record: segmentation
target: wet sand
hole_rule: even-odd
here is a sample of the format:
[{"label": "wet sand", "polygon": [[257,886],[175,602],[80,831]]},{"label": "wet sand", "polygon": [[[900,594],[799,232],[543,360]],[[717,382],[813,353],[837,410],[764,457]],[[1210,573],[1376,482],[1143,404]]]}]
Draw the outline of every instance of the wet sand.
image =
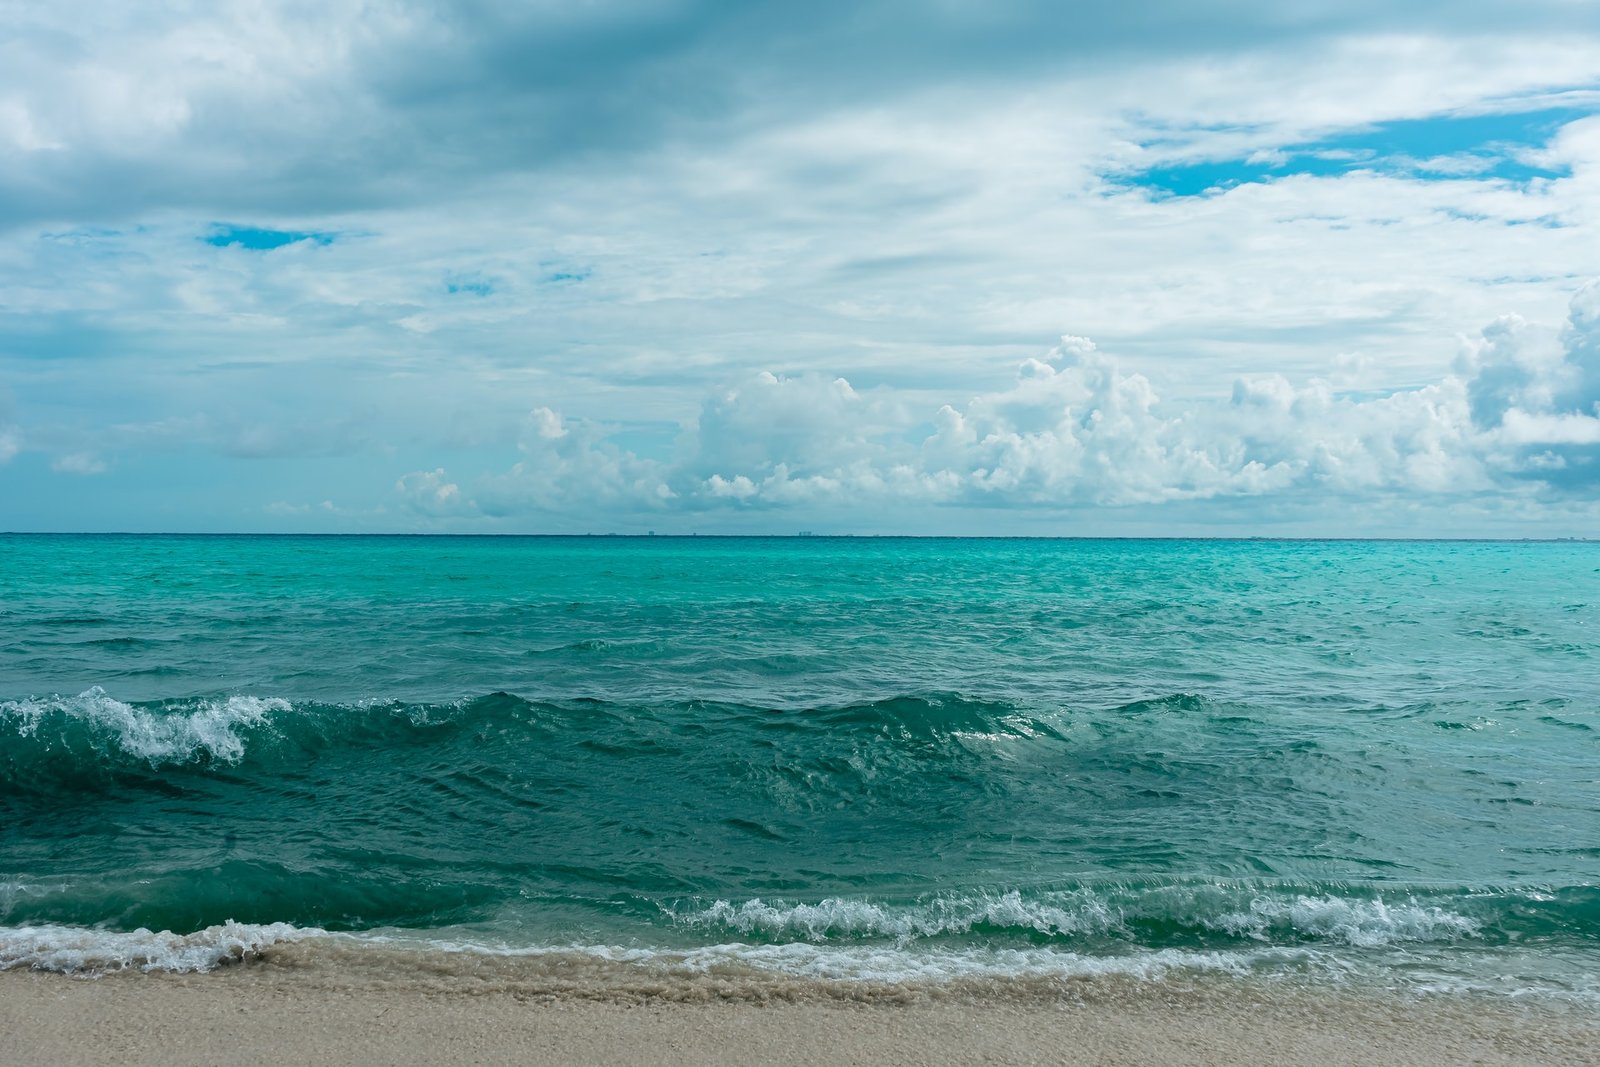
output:
[{"label": "wet sand", "polygon": [[349,986],[245,966],[203,975],[116,974],[92,980],[26,971],[0,973],[0,1063],[253,1064],[274,1060],[317,1063],[640,1064],[1228,1064],[1591,1064],[1600,1062],[1600,1021],[1588,1015],[1544,1011],[1513,1003],[1434,999],[1390,1001],[1338,995],[1291,995],[1239,998],[1222,989],[1173,993],[1156,984],[1111,996],[1011,999],[990,996],[788,1000],[768,1003],[711,999],[682,1002],[651,995],[614,999],[505,990],[454,991],[438,986]]}]

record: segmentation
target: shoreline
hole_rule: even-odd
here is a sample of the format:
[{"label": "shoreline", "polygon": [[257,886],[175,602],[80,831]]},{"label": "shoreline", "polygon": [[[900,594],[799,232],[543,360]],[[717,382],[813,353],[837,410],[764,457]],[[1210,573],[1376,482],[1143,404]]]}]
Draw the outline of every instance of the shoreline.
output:
[{"label": "shoreline", "polygon": [[1480,998],[1375,995],[1229,982],[1090,981],[1023,999],[971,989],[934,996],[792,999],[731,999],[711,986],[686,999],[679,988],[635,989],[625,998],[588,995],[581,987],[537,992],[446,975],[413,974],[385,983],[324,961],[267,959],[198,974],[123,972],[92,979],[26,970],[0,971],[0,1061],[19,1062],[167,1064],[259,1063],[264,1054],[307,1062],[542,1064],[860,1063],[1305,1064],[1579,1064],[1600,1062],[1600,1018],[1591,1012]]}]

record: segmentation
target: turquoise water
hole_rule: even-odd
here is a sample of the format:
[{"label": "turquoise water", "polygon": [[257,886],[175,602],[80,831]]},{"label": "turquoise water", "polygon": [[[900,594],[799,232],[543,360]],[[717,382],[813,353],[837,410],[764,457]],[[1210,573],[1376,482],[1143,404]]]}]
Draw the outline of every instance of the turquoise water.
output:
[{"label": "turquoise water", "polygon": [[90,970],[127,965],[189,969],[297,937],[423,942],[457,951],[566,951],[697,966],[713,958],[831,980],[1215,971],[1273,978],[1600,999],[1600,547],[1584,543],[1451,543],[826,539],[384,538],[10,536],[0,539],[0,965]]}]

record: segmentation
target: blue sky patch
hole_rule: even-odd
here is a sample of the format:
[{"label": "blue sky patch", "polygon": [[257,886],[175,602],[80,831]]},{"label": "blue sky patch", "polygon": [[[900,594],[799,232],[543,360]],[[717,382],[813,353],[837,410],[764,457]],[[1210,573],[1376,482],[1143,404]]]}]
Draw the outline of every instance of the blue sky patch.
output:
[{"label": "blue sky patch", "polygon": [[494,284],[479,277],[455,277],[447,280],[445,286],[446,292],[453,295],[463,295],[483,297],[491,295],[495,290]]},{"label": "blue sky patch", "polygon": [[[1187,197],[1295,175],[1334,176],[1361,169],[1438,180],[1471,178],[1520,181],[1563,176],[1564,172],[1536,165],[1525,158],[1527,150],[1544,146],[1562,125],[1595,114],[1592,108],[1560,107],[1519,113],[1436,117],[1388,122],[1309,142],[1286,145],[1274,151],[1258,151],[1245,158],[1176,163],[1113,176],[1118,184],[1150,189],[1164,196]],[[1171,137],[1147,141],[1145,147],[1170,145]]]},{"label": "blue sky patch", "polygon": [[237,246],[248,250],[259,251],[270,250],[303,241],[311,241],[319,245],[329,245],[337,238],[334,233],[310,231],[277,230],[266,228],[217,224],[209,235],[203,238],[205,242],[217,247]]}]

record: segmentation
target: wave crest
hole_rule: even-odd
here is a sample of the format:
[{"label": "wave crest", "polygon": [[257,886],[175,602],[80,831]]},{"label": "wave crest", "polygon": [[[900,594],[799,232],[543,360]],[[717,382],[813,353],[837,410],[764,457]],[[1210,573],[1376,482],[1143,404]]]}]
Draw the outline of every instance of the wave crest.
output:
[{"label": "wave crest", "polygon": [[288,700],[240,695],[201,700],[188,707],[161,709],[138,707],[112,698],[98,685],[74,697],[56,697],[0,702],[0,721],[11,721],[20,735],[31,738],[49,727],[67,748],[81,736],[90,744],[102,737],[110,737],[124,754],[156,765],[206,759],[233,764],[242,760],[245,750],[244,729],[264,724],[270,714],[291,711]]},{"label": "wave crest", "polygon": [[1084,889],[1027,898],[1019,891],[932,898],[900,905],[833,897],[815,903],[753,900],[736,903],[720,899],[692,910],[666,909],[673,922],[692,928],[718,928],[745,936],[813,942],[879,938],[901,943],[944,936],[1022,934],[1054,940],[1105,939],[1123,942],[1150,942],[1158,928],[1169,938],[1174,931],[1202,941],[1221,937],[1258,942],[1322,942],[1359,947],[1377,947],[1404,942],[1442,942],[1481,937],[1484,925],[1474,917],[1411,897],[1401,902],[1326,895],[1275,895],[1263,891],[1242,901],[1237,893],[1220,894],[1178,886],[1126,891]]},{"label": "wave crest", "polygon": [[1002,894],[949,899],[940,898],[905,908],[844,898],[827,898],[815,904],[768,903],[758,898],[735,905],[723,899],[695,912],[673,915],[677,921],[693,927],[718,926],[747,935],[758,934],[773,938],[798,938],[815,942],[847,937],[889,937],[900,941],[972,932],[984,928],[1027,930],[1058,937],[1109,930],[1120,924],[1120,916],[1102,902],[1087,896],[1077,908],[1024,900],[1018,890]]},{"label": "wave crest", "polygon": [[[266,739],[265,750],[301,754],[343,744],[407,743],[455,728],[548,734],[603,747],[613,735],[636,729],[644,750],[657,751],[686,705],[616,705],[601,701],[539,702],[503,692],[443,703],[411,703],[375,700],[327,704],[239,694],[143,703],[123,702],[97,685],[75,696],[55,695],[0,702],[0,726],[9,726],[13,737],[31,741],[31,752],[0,750],[0,777],[30,778],[23,766],[42,760],[58,772],[94,776],[130,759],[153,767],[213,763],[235,765],[255,754],[247,750]],[[953,694],[893,697],[846,706],[791,709],[716,704],[713,711],[760,724],[763,729],[825,735],[846,746],[880,742],[924,750],[954,742],[1055,736],[1051,727],[1008,704],[969,699]],[[609,751],[628,752],[628,746],[618,741]],[[687,706],[702,712],[708,706],[695,702]]]},{"label": "wave crest", "polygon": [[1382,899],[1363,900],[1328,896],[1315,897],[1300,895],[1291,899],[1255,898],[1246,910],[1223,914],[1208,924],[1229,934],[1265,941],[1284,935],[1313,938],[1359,947],[1377,947],[1398,942],[1450,941],[1480,936],[1482,924],[1474,918],[1413,900],[1391,906]]},{"label": "wave crest", "polygon": [[83,975],[95,975],[132,969],[184,973],[209,971],[224,963],[243,961],[278,943],[295,940],[321,931],[301,930],[287,923],[256,925],[227,922],[184,935],[140,929],[127,932],[55,925],[0,928],[0,970],[25,968]]}]

